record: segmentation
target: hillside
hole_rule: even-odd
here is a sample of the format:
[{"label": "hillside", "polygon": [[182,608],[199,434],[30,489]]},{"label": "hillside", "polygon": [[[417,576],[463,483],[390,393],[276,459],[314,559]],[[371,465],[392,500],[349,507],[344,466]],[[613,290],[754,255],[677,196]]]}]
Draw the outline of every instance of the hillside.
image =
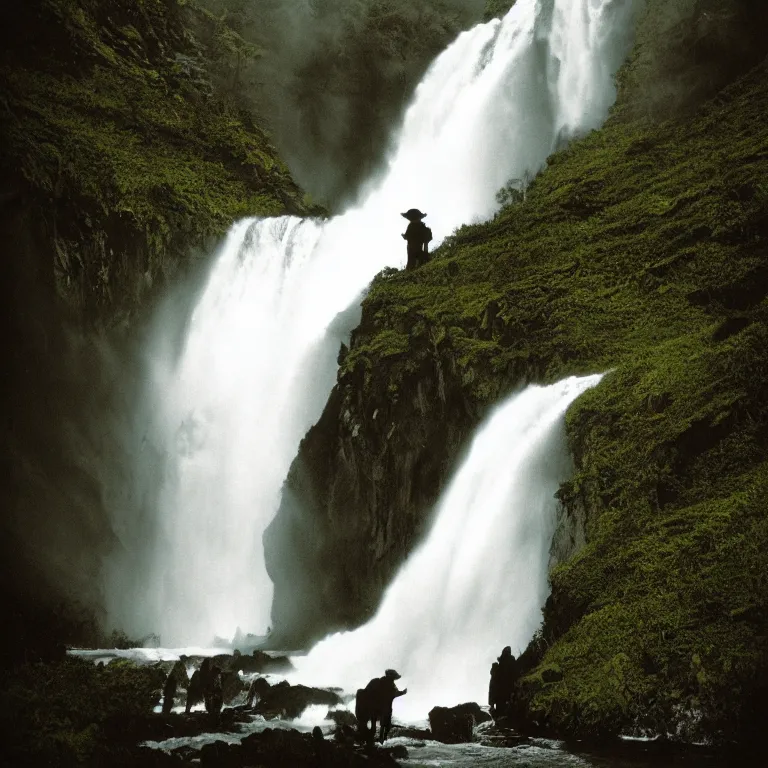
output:
[{"label": "hillside", "polygon": [[768,64],[764,45],[751,30],[765,21],[765,11],[754,3],[649,3],[638,24],[636,49],[619,76],[620,98],[607,125],[551,157],[523,200],[505,207],[488,224],[464,227],[443,243],[428,265],[412,273],[385,271],[373,282],[349,350],[342,350],[338,384],[320,422],[305,439],[286,486],[283,505],[266,538],[276,559],[296,551],[291,585],[277,581],[273,620],[283,638],[306,640],[333,629],[355,625],[372,615],[384,587],[427,528],[429,512],[472,430],[494,403],[526,382],[549,382],[574,373],[609,371],[602,384],[579,400],[566,421],[577,474],[560,491],[566,515],[560,535],[562,562],[555,568],[541,634],[524,655],[528,672],[518,690],[522,715],[563,735],[595,736],[642,728],[686,738],[745,738],[765,714],[768,678],[766,578],[768,534],[766,439],[768,435],[768,186]]}]

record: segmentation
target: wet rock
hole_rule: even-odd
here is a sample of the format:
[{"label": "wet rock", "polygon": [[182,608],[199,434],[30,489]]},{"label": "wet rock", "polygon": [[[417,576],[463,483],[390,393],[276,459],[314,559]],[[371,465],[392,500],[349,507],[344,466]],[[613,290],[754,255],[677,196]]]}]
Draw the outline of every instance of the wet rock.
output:
[{"label": "wet rock", "polygon": [[153,713],[142,716],[123,716],[108,719],[103,726],[104,737],[110,742],[116,744],[133,744],[145,741],[161,741],[171,738],[191,737],[213,732],[238,732],[242,723],[250,722],[251,717],[235,709],[225,709],[216,717],[204,712],[196,712],[186,715],[173,713],[166,715]]},{"label": "wet rock", "polygon": [[449,744],[473,742],[474,738],[473,730],[475,723],[474,714],[459,707],[450,708],[442,707],[435,707],[429,713],[429,721],[433,739]]},{"label": "wet rock", "polygon": [[246,691],[247,687],[235,671],[227,670],[222,673],[221,678],[223,699],[226,704],[232,704],[240,695]]},{"label": "wet rock", "polygon": [[287,683],[280,683],[267,689],[254,709],[265,716],[272,715],[280,715],[287,718],[298,718],[309,705],[325,705],[331,707],[342,703],[340,696],[334,692],[329,690],[312,688],[300,685],[292,686]]},{"label": "wet rock", "polygon": [[247,698],[247,702],[248,706],[253,706],[254,701],[261,701],[264,697],[266,693],[270,690],[271,686],[265,678],[261,677],[258,677],[254,679],[249,688]]},{"label": "wet rock", "polygon": [[412,727],[400,726],[393,726],[389,734],[389,738],[397,738],[397,737],[414,739],[419,740],[429,740],[433,739],[432,732],[428,729],[420,729]]},{"label": "wet rock", "polygon": [[254,650],[251,655],[240,654],[229,657],[229,668],[235,671],[241,671],[245,673],[276,674],[286,673],[294,668],[288,657],[282,656],[272,656],[260,650]]},{"label": "wet rock", "polygon": [[334,722],[338,726],[346,725],[354,728],[357,724],[357,720],[354,714],[348,710],[344,709],[330,709],[326,715],[326,719]]},{"label": "wet rock", "polygon": [[[475,740],[484,746],[503,747],[516,747],[527,742],[528,738],[509,726],[500,725],[500,721],[495,722],[487,722],[478,726],[475,731]],[[503,719],[508,722],[506,718]]]},{"label": "wet rock", "polygon": [[282,768],[287,765],[296,768],[362,768],[366,766],[373,768],[394,768],[397,764],[392,756],[385,750],[375,749],[366,752],[323,739],[319,740],[306,733],[300,733],[294,730],[268,729],[262,732],[251,734],[243,740],[240,758],[243,765],[257,765],[266,768]]},{"label": "wet rock", "polygon": [[382,751],[386,752],[394,759],[407,759],[409,755],[408,750],[404,745],[394,745],[396,746],[382,748]]},{"label": "wet rock", "polygon": [[239,768],[242,764],[242,750],[240,746],[222,741],[216,741],[212,743],[204,745],[200,752],[200,764],[205,767],[210,766],[214,766],[217,768]]},{"label": "wet rock", "polygon": [[458,714],[471,714],[473,717],[476,725],[483,723],[492,721],[491,715],[480,707],[480,705],[474,702],[467,702],[451,708],[452,711]]}]

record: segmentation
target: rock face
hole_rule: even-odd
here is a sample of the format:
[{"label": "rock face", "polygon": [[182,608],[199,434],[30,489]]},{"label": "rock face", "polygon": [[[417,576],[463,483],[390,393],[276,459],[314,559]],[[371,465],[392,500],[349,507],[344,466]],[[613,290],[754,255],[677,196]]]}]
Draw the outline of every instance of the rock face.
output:
[{"label": "rock face", "polygon": [[[447,362],[436,347],[396,396],[366,400],[365,391],[357,375],[342,377],[317,425],[309,431],[285,483],[280,510],[264,535],[267,570],[275,585],[272,641],[277,644],[301,645],[330,631],[357,625],[372,615],[381,592],[427,528],[428,514],[484,406],[463,394],[449,356]],[[288,561],[291,568],[280,567]]]}]

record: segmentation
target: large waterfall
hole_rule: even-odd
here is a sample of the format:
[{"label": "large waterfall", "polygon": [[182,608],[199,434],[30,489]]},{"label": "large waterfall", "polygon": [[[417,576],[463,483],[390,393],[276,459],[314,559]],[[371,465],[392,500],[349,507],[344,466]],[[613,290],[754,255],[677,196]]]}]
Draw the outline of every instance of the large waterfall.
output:
[{"label": "large waterfall", "polygon": [[378,270],[405,263],[404,221],[398,214],[415,205],[426,212],[437,243],[459,225],[493,216],[497,190],[508,182],[540,168],[559,141],[599,126],[615,96],[613,75],[628,51],[636,0],[519,0],[503,21],[495,20],[464,33],[431,65],[393,142],[390,158],[379,176],[370,181],[354,208],[325,222],[285,218],[242,221],[233,227],[213,266],[205,290],[189,322],[181,351],[168,339],[158,339],[157,348],[169,351],[157,358],[147,397],[154,417],[146,438],[163,461],[151,552],[142,551],[142,567],[129,578],[125,572],[137,564],[125,556],[110,574],[108,601],[113,622],[137,631],[159,631],[165,644],[210,643],[214,634],[230,638],[238,626],[258,634],[267,628],[273,588],[264,568],[261,536],[278,507],[281,486],[303,435],[319,416],[334,379],[339,342],[353,325],[361,293]]},{"label": "large waterfall", "polygon": [[541,621],[541,608],[547,596],[549,551],[556,520],[556,490],[569,473],[569,458],[563,434],[564,413],[576,397],[599,382],[600,376],[572,378],[548,387],[531,387],[507,400],[480,428],[467,455],[439,505],[431,533],[418,550],[411,555],[387,591],[376,617],[354,632],[336,634],[316,645],[307,657],[293,659],[297,667],[295,678],[305,684],[339,685],[352,693],[390,666],[398,669],[410,693],[396,700],[395,715],[407,719],[422,719],[434,705],[451,706],[467,701],[487,702],[490,665],[505,645],[511,645],[515,654],[525,647]]}]

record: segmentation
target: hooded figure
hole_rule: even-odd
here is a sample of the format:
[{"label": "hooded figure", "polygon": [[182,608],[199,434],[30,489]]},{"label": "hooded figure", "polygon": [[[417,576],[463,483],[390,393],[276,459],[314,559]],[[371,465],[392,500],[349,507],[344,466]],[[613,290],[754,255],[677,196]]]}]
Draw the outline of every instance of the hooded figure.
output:
[{"label": "hooded figure", "polygon": [[417,209],[413,208],[400,215],[410,221],[405,233],[401,235],[407,242],[407,262],[406,269],[413,269],[427,262],[428,256],[428,244],[432,238],[432,230],[423,223],[422,219],[426,217],[427,213],[422,213]]}]

